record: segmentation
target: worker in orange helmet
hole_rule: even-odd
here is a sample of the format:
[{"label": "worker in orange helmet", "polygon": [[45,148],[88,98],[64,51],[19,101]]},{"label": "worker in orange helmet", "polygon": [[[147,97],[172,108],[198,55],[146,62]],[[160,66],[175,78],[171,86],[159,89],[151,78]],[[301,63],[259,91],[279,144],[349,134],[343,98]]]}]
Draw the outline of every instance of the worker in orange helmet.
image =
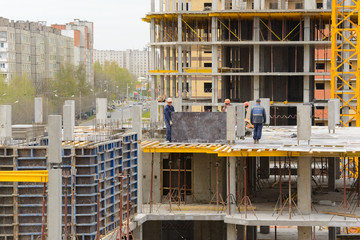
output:
[{"label": "worker in orange helmet", "polygon": [[222,112],[227,112],[227,107],[230,106],[231,106],[230,101],[230,99],[226,99],[224,103],[225,103],[225,105],[222,109]]}]

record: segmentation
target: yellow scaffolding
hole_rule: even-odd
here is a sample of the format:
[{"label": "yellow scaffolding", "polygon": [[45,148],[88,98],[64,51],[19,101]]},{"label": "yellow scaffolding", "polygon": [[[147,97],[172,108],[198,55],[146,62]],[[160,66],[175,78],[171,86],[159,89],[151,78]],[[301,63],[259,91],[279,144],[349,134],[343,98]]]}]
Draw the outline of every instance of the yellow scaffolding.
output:
[{"label": "yellow scaffolding", "polygon": [[37,170],[33,171],[0,171],[0,182],[39,182],[44,183],[48,182],[48,171],[46,170]]},{"label": "yellow scaffolding", "polygon": [[[341,108],[349,107],[349,113],[344,113],[340,115],[343,117],[348,117],[348,120],[341,119],[342,124],[347,128],[353,119],[356,121],[356,126],[360,128],[360,68],[354,66],[351,62],[352,59],[358,59],[360,51],[359,36],[360,31],[359,20],[359,15],[360,1],[356,0],[352,0],[353,5],[346,5],[345,0],[339,1],[332,1],[332,8],[331,44],[331,98],[340,98]],[[344,71],[345,66],[349,67],[350,71]],[[354,106],[350,104],[352,101],[356,101],[356,105]],[[351,84],[356,80],[356,85]]]}]

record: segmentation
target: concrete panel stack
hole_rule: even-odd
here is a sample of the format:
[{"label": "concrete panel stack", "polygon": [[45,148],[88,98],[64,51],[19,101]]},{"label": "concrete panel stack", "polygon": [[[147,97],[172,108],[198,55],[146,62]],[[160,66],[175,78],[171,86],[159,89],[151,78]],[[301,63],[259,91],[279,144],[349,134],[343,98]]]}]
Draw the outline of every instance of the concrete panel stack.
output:
[{"label": "concrete panel stack", "polygon": [[297,108],[297,137],[298,141],[301,141],[302,140],[310,142],[311,136],[311,127],[312,123],[311,118],[312,112],[312,106],[310,105],[299,105]]},{"label": "concrete panel stack", "polygon": [[237,111],[237,117],[236,115],[237,123],[237,137],[244,137],[245,135],[245,105],[243,103],[236,105]]},{"label": "concrete panel stack", "polygon": [[230,106],[227,108],[226,117],[226,123],[227,135],[226,133],[227,138],[227,142],[230,143],[234,143],[235,141],[235,119],[236,121],[235,112],[235,108],[234,106]]}]

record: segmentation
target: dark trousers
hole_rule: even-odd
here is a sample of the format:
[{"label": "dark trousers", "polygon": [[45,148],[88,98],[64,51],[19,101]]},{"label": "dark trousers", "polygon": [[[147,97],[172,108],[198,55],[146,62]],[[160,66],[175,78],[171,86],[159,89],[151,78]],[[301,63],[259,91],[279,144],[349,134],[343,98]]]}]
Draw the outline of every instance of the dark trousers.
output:
[{"label": "dark trousers", "polygon": [[262,134],[262,130],[263,124],[261,123],[254,123],[253,126],[254,124],[253,138],[254,140],[258,140],[261,139]]},{"label": "dark trousers", "polygon": [[166,141],[167,141],[171,142],[171,127],[169,122],[167,121],[165,121],[166,129]]}]

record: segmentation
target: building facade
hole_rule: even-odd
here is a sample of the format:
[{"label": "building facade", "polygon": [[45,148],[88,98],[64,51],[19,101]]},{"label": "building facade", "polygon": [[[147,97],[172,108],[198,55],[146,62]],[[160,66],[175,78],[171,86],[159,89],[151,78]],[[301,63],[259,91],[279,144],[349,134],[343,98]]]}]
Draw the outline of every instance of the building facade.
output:
[{"label": "building facade", "polygon": [[149,69],[148,60],[149,53],[148,53],[147,49],[141,50],[131,50],[129,49],[125,51],[105,50],[94,50],[94,62],[98,61],[100,64],[104,64],[106,61],[111,62],[116,62],[119,66],[119,67],[128,69],[130,73],[137,77],[146,77]]},{"label": "building facade", "polygon": [[0,73],[7,81],[16,76],[26,75],[32,79],[36,86],[46,79],[54,79],[58,70],[60,69],[61,65],[67,63],[74,64],[73,38],[61,35],[61,31],[47,26],[45,22],[14,21],[10,21],[4,18],[0,18]]},{"label": "building facade", "polygon": [[66,24],[65,25],[57,24],[52,25],[53,28],[61,30],[61,35],[73,38],[74,57],[74,61],[75,65],[84,65],[86,72],[86,78],[89,85],[93,86],[94,82],[93,61],[93,55],[94,33],[94,29],[93,22],[78,20],[80,19],[75,19],[74,21]]}]

